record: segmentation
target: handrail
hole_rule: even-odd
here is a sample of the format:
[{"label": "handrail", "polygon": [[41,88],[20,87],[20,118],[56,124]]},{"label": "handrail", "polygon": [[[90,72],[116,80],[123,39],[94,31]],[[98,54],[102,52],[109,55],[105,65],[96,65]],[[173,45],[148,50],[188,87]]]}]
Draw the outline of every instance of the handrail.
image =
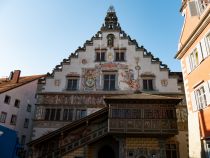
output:
[{"label": "handrail", "polygon": [[108,133],[108,129],[106,123],[105,125],[97,129],[92,132],[91,132],[85,136],[79,139],[64,145],[64,146],[59,147],[58,149],[50,153],[48,153],[44,155],[39,156],[39,158],[58,158],[67,153],[80,147],[85,144],[92,142],[92,141],[97,139],[103,136]]}]

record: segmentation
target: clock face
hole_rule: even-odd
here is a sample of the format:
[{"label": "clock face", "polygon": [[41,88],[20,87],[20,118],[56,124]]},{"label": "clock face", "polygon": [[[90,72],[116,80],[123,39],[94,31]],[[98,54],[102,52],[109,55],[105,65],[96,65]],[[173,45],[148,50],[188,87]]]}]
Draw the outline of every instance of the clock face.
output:
[{"label": "clock face", "polygon": [[86,78],[86,79],[85,83],[87,87],[92,88],[95,84],[94,78],[90,77]]}]

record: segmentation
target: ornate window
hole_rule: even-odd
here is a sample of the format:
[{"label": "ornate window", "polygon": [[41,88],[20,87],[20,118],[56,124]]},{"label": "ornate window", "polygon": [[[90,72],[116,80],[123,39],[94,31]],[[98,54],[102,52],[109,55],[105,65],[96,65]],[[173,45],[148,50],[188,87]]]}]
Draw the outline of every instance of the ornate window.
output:
[{"label": "ornate window", "polygon": [[104,62],[105,60],[105,52],[96,52],[96,60],[94,61],[99,62]]},{"label": "ornate window", "polygon": [[115,52],[115,61],[125,61],[125,52]]},{"label": "ornate window", "polygon": [[114,74],[104,74],[104,82],[103,89],[109,91],[115,90],[116,88],[115,84],[116,82],[116,75]]},{"label": "ornate window", "polygon": [[113,34],[109,34],[107,37],[107,46],[109,47],[113,47],[114,45],[114,35]]}]

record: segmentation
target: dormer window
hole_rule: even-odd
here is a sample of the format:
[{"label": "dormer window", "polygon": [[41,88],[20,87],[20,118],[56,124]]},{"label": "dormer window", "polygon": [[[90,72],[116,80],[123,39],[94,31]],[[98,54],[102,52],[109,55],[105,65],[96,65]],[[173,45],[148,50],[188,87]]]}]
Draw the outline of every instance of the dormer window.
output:
[{"label": "dormer window", "polygon": [[115,52],[115,61],[125,61],[125,53],[123,52]]},{"label": "dormer window", "polygon": [[94,61],[99,62],[104,62],[105,60],[105,52],[96,52],[96,60]]},{"label": "dormer window", "polygon": [[109,34],[107,37],[107,46],[109,47],[113,47],[114,45],[114,35],[113,34]]}]

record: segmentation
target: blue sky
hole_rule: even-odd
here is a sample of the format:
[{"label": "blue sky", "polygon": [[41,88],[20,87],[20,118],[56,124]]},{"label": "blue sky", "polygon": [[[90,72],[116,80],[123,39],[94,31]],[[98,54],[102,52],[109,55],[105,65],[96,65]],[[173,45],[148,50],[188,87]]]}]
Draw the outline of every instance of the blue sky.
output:
[{"label": "blue sky", "polygon": [[120,23],[122,28],[132,39],[136,39],[139,45],[143,45],[147,50],[152,52],[155,57],[159,57],[163,62],[168,65],[171,71],[181,71],[180,65],[180,61],[174,59],[183,22],[183,18],[179,12],[179,9],[181,5],[181,0],[171,0],[170,2],[167,0],[129,0],[0,0],[0,77],[9,76],[10,71],[17,69],[21,70],[23,75],[43,74],[49,72],[65,58],[66,58],[87,40],[89,40],[100,28],[104,20],[107,11],[110,5],[114,6]]}]

